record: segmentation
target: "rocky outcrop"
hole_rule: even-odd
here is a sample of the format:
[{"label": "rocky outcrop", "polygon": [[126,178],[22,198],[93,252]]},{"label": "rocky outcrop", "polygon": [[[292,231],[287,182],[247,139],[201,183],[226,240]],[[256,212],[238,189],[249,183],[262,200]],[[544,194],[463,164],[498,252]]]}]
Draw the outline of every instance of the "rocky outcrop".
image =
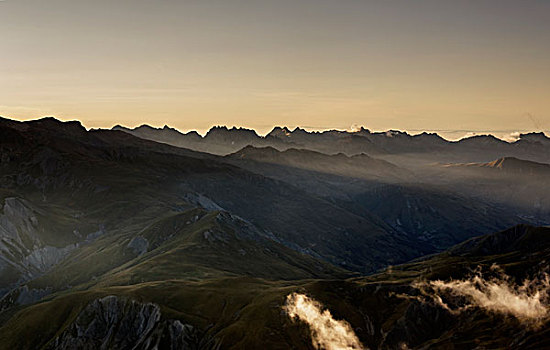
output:
[{"label": "rocky outcrop", "polygon": [[213,211],[224,210],[224,209],[212,200],[209,198],[199,193],[187,192],[182,197],[188,202],[195,205],[203,208],[207,210],[208,211]]},{"label": "rocky outcrop", "polygon": [[35,212],[31,208],[30,204],[26,201],[18,198],[9,197],[4,199],[2,210],[0,217],[0,237],[3,241],[7,239],[12,240],[19,245],[23,245],[27,243],[35,243],[38,239],[36,231],[36,226],[38,222]]},{"label": "rocky outcrop", "polygon": [[3,296],[0,300],[0,313],[16,305],[24,305],[31,304],[52,293],[53,289],[49,287],[41,289],[34,288],[30,288],[26,285],[14,288],[10,290],[3,290]]},{"label": "rocky outcrop", "polygon": [[148,249],[149,243],[147,239],[141,236],[136,236],[131,240],[127,246],[129,248],[136,254],[138,255],[142,255],[146,253]]},{"label": "rocky outcrop", "polygon": [[72,244],[62,247],[56,247],[44,244],[40,237],[41,233],[38,217],[41,212],[29,202],[20,198],[10,197],[5,199],[0,216],[0,275],[5,276],[12,275],[11,280],[5,279],[2,287],[6,287],[6,283],[20,283],[38,276],[58,263],[77,247],[77,244]]},{"label": "rocky outcrop", "polygon": [[29,277],[34,277],[41,272],[46,271],[58,263],[63,259],[73,250],[77,247],[77,244],[73,244],[60,248],[49,246],[45,246],[41,248],[35,249],[23,260],[22,264],[26,267],[31,271],[36,270],[38,274],[33,274]]},{"label": "rocky outcrop", "polygon": [[93,301],[81,311],[74,322],[67,327],[63,333],[48,344],[47,349],[134,349],[138,350],[159,349],[219,349],[219,343],[213,339],[203,336],[199,330],[189,324],[184,324],[177,320],[163,320],[159,306],[152,303],[142,303],[128,299],[111,295]]},{"label": "rocky outcrop", "polygon": [[[43,221],[44,218],[51,217],[51,212],[25,199],[18,197],[8,197],[0,202],[0,299],[0,310],[8,307],[13,304],[22,305],[34,302],[50,292],[46,293],[42,291],[34,292],[23,285],[27,282],[42,275],[65,259],[69,254],[82,245],[90,243],[105,233],[105,225],[100,225],[98,231],[87,234],[80,234],[76,223],[73,235],[78,241],[59,240],[58,241],[43,238],[52,232],[58,232],[59,227]],[[20,292],[27,296],[19,299]]]}]

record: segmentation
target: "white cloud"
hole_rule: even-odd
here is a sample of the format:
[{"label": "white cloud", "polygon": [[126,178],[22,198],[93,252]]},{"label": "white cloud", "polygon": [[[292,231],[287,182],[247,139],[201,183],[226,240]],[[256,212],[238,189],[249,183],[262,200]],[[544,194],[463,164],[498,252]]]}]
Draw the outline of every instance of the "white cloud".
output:
[{"label": "white cloud", "polygon": [[366,349],[360,342],[351,327],[349,323],[344,320],[334,320],[329,310],[322,310],[322,305],[318,302],[302,294],[294,293],[287,296],[286,303],[283,308],[292,319],[298,319],[308,324],[311,333],[312,343],[317,349],[330,350],[343,350]]},{"label": "white cloud", "polygon": [[[546,273],[539,278],[527,279],[520,285],[516,284],[511,278],[503,273],[499,273],[498,277],[484,278],[480,272],[468,278],[461,280],[442,281],[440,280],[416,283],[414,286],[422,290],[440,305],[452,312],[460,312],[473,307],[477,307],[495,313],[513,316],[525,324],[533,326],[539,326],[550,319],[550,278]],[[446,297],[450,295],[466,299],[466,304],[462,306],[456,306]],[[499,270],[495,265],[492,270]]]}]

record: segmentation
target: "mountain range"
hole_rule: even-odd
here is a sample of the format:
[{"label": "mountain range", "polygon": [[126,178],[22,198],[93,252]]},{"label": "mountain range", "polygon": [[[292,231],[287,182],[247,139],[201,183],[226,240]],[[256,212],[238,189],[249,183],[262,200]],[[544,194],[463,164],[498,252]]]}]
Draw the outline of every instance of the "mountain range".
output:
[{"label": "mountain range", "polygon": [[491,161],[506,155],[534,161],[549,162],[550,157],[545,151],[550,144],[550,139],[543,132],[520,134],[517,140],[513,142],[503,141],[491,135],[480,135],[464,138],[458,141],[448,141],[434,133],[423,133],[416,135],[411,135],[405,132],[391,130],[384,132],[372,132],[364,128],[354,132],[331,130],[320,132],[309,132],[298,127],[292,130],[286,127],[276,127],[264,136],[259,136],[254,130],[243,128],[217,126],[210,129],[204,137],[195,132],[183,133],[167,126],[160,128],[143,125],[132,129],[117,125],[111,129],[126,132],[142,138],[186,148],[215,154],[224,155],[236,152],[248,145],[259,147],[272,147],[282,151],[291,148],[302,148],[329,154],[343,153],[350,156],[364,153],[369,155],[390,156],[413,154],[424,155],[429,159],[471,159],[478,161]]},{"label": "mountain range", "polygon": [[284,313],[285,299],[294,292],[310,296],[330,310],[336,319],[346,319],[361,345],[372,349],[419,348],[538,348],[549,346],[547,331],[510,312],[475,304],[462,311],[466,297],[441,287],[452,279],[470,281],[478,270],[497,278],[496,265],[513,292],[522,280],[543,280],[549,256],[550,191],[548,171],[550,140],[543,134],[525,134],[511,144],[486,135],[450,143],[435,134],[410,135],[400,132],[373,133],[365,129],[354,133],[337,131],[316,132],[278,127],[264,137],[252,130],[214,127],[203,137],[194,132],[184,134],[167,126],[159,130],[145,125],[132,130],[118,126],[110,130],[87,130],[79,123],[46,118],[24,122],[0,118],[0,348],[47,349],[156,349],[315,348],[308,326]]}]

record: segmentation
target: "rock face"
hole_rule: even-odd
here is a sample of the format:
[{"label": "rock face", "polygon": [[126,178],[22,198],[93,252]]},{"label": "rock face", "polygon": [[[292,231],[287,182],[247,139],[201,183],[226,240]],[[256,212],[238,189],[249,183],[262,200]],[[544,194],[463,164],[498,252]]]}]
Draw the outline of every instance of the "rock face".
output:
[{"label": "rock face", "polygon": [[50,208],[46,208],[26,199],[18,197],[7,197],[0,200],[0,298],[13,289],[17,288],[26,282],[42,275],[65,259],[69,254],[82,245],[90,243],[105,233],[104,225],[100,225],[98,231],[87,234],[88,229],[81,234],[78,229],[80,223],[74,220],[72,234],[67,228],[62,235],[63,226],[62,221],[74,219],[65,215],[60,215]]},{"label": "rock face", "polygon": [[23,285],[12,289],[2,296],[0,300],[0,313],[7,309],[16,305],[25,305],[33,303],[52,293],[53,289],[49,287],[45,288],[31,288],[27,285]]},{"label": "rock face", "polygon": [[[2,281],[4,287],[29,280],[39,275],[59,262],[69,253],[77,247],[74,243],[63,247],[56,247],[44,244],[40,236],[40,224],[38,218],[38,209],[34,208],[29,201],[18,198],[10,197],[5,199],[0,212],[0,273],[11,278],[5,277]],[[0,295],[6,291],[0,288]]]},{"label": "rock face", "polygon": [[135,254],[142,255],[146,253],[148,249],[149,243],[146,238],[140,236],[136,236],[129,242],[128,247],[128,248],[132,249]]},{"label": "rock face", "polygon": [[200,332],[190,325],[184,324],[177,320],[163,320],[159,306],[152,303],[143,303],[111,295],[93,301],[86,307],[81,312],[73,323],[67,327],[65,331],[48,345],[46,349],[138,349],[142,350],[155,349],[218,349],[219,346],[216,341],[210,338],[201,337]]}]

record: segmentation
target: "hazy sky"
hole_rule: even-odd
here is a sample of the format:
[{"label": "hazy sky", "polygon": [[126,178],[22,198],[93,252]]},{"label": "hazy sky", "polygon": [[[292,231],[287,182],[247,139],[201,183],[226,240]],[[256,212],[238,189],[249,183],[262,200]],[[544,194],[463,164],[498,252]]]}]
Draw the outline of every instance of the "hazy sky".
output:
[{"label": "hazy sky", "polygon": [[302,126],[313,129],[336,128],[345,129],[358,124],[376,130],[389,129],[414,130],[483,130],[504,131],[550,129],[550,1],[462,0],[445,1],[273,0],[241,1],[125,0],[0,0],[0,115],[22,119],[51,115],[64,119],[79,119],[88,127],[109,127],[115,124],[133,126],[145,123],[158,126],[168,124],[182,130],[197,129],[201,131],[218,124],[252,127],[264,133],[274,125]]}]

